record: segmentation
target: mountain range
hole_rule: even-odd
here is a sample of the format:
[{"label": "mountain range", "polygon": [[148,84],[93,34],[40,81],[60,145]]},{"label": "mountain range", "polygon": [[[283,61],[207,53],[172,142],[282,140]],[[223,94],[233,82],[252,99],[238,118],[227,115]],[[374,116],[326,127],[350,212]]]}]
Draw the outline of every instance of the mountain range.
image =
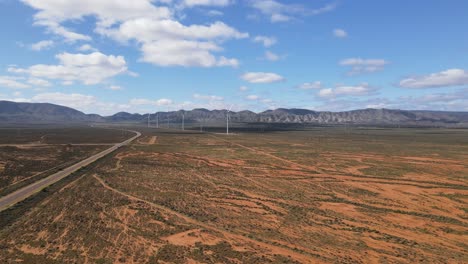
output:
[{"label": "mountain range", "polygon": [[[379,109],[367,109],[338,112],[316,111],[304,109],[290,109],[281,108],[257,113],[248,110],[228,113],[232,123],[267,123],[300,124],[304,123],[333,125],[338,124],[381,125],[441,126],[468,127],[468,112],[457,112]],[[46,103],[21,103],[6,101],[0,101],[0,123],[8,124],[19,123],[24,124],[59,123],[147,123],[149,114],[135,114],[120,112],[110,116],[102,116],[94,114],[87,114],[68,107]],[[181,122],[183,116],[186,123],[218,124],[226,121],[226,110],[194,109],[190,111],[183,110],[168,112],[151,113],[149,117],[151,123],[170,123]]]}]

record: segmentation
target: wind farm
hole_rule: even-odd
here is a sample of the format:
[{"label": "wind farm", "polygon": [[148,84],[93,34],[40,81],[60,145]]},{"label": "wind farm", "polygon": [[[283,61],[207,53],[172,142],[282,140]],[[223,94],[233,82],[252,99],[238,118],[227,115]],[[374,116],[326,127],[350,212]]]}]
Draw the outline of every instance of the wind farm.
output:
[{"label": "wind farm", "polygon": [[[1,190],[1,247],[11,249],[0,253],[2,259],[19,259],[36,262],[78,262],[86,260],[93,262],[220,262],[234,263],[241,261],[249,263],[282,262],[290,263],[365,262],[404,262],[409,259],[425,262],[461,262],[465,256],[462,241],[466,222],[464,218],[466,179],[467,129],[415,126],[333,125],[321,126],[310,124],[287,126],[276,124],[261,126],[232,121],[236,114],[227,109],[221,112],[219,122],[203,122],[195,122],[189,111],[175,112],[169,126],[159,127],[159,119],[164,113],[142,115],[138,122],[114,122],[62,126],[30,125],[19,133],[9,127],[0,128],[3,141],[0,150],[31,160],[27,171],[37,170],[35,160],[26,154],[47,149],[51,152],[92,147],[92,152],[78,152],[74,162],[51,154],[49,162],[62,164],[56,169],[41,165],[44,171],[21,178],[22,171],[10,174],[15,163],[0,154],[3,176],[12,175]],[[444,244],[433,238],[441,234],[445,235]],[[88,224],[93,226],[93,233],[86,232]],[[98,136],[83,139],[82,134]]]},{"label": "wind farm", "polygon": [[0,31],[2,35],[0,54],[0,264],[141,264],[356,264],[468,263],[468,34],[468,1],[423,1],[251,0],[42,0],[0,1]]}]

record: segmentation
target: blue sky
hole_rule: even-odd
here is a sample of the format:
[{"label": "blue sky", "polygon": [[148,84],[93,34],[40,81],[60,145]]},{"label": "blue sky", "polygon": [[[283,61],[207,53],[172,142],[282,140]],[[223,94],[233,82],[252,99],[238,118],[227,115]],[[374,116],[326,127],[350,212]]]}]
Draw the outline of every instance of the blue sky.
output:
[{"label": "blue sky", "polygon": [[0,54],[0,99],[30,102],[49,102],[73,107],[88,113],[111,114],[121,111],[136,112],[160,111],[197,108],[220,109],[232,106],[236,110],[247,109],[258,111],[281,107],[336,111],[365,108],[428,109],[435,110],[468,111],[468,2],[461,0],[437,1],[403,1],[289,0],[135,0],[131,1],[99,0],[71,0],[67,1],[47,0],[0,0],[0,31],[2,35]]}]

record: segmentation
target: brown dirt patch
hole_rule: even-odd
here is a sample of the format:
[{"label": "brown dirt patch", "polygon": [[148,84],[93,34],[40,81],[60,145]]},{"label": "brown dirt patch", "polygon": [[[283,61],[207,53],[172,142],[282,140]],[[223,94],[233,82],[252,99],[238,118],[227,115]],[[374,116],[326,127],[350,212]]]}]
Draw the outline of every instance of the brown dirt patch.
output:
[{"label": "brown dirt patch", "polygon": [[172,244],[182,246],[194,246],[198,242],[207,245],[215,245],[222,241],[222,240],[215,236],[210,234],[206,230],[200,229],[194,229],[172,235],[167,237],[163,237],[162,239],[167,241]]},{"label": "brown dirt patch", "polygon": [[47,251],[47,249],[43,248],[38,248],[27,245],[22,245],[20,248],[20,250],[24,252],[24,253],[36,255],[45,255],[45,254]]},{"label": "brown dirt patch", "polygon": [[148,142],[149,146],[150,145],[156,144],[157,140],[157,136],[152,136]]}]

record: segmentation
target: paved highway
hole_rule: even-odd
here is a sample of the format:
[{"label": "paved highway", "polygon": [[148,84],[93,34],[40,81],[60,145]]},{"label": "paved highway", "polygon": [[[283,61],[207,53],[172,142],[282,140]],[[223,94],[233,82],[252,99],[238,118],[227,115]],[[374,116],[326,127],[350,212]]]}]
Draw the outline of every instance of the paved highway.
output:
[{"label": "paved highway", "polygon": [[116,144],[109,148],[99,153],[77,163],[69,167],[47,177],[31,184],[3,197],[0,198],[0,212],[23,200],[33,195],[47,187],[57,182],[75,172],[81,168],[85,167],[89,165],[99,159],[111,153],[121,147],[126,145],[130,143],[137,138],[141,136],[141,133],[136,131],[129,131],[137,134],[135,136],[123,142]]}]

